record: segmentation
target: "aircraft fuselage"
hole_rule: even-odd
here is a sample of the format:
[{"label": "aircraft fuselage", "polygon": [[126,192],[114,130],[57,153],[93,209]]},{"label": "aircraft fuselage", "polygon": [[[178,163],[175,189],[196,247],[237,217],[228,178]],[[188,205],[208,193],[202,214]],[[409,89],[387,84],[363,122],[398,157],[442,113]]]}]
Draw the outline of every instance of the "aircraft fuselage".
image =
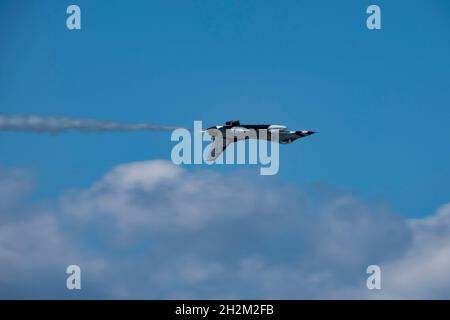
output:
[{"label": "aircraft fuselage", "polygon": [[256,139],[271,140],[275,132],[278,136],[278,142],[281,144],[286,144],[291,143],[297,139],[311,135],[315,133],[314,131],[296,131],[288,130],[286,126],[280,125],[256,124],[242,124],[237,120],[235,121],[229,121],[222,125],[214,126],[207,129],[206,132],[214,138],[221,137],[227,140],[238,141],[248,139]]}]

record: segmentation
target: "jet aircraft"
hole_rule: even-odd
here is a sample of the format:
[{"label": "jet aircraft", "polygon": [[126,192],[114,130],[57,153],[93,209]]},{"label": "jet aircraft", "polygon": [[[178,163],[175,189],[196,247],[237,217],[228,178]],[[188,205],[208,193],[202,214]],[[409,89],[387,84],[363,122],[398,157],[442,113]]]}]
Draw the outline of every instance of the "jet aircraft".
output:
[{"label": "jet aircraft", "polygon": [[[298,139],[314,134],[316,132],[307,130],[298,131],[288,130],[286,126],[282,125],[269,124],[241,124],[239,120],[231,120],[233,121],[228,121],[223,125],[212,126],[204,131],[211,136],[214,143],[209,154],[208,161],[213,161],[218,158],[231,143],[248,139],[262,139],[270,141],[273,140],[281,144],[289,144]],[[275,132],[278,136],[278,139],[273,139]]]}]

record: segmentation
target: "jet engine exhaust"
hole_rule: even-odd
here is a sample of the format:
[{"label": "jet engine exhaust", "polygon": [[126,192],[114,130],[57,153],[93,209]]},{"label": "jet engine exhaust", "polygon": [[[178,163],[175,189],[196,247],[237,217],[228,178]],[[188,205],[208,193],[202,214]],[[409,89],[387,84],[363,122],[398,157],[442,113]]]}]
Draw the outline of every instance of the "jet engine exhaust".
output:
[{"label": "jet engine exhaust", "polygon": [[171,131],[181,127],[157,125],[147,123],[128,123],[108,121],[104,121],[92,119],[80,119],[67,117],[53,116],[26,115],[16,114],[0,114],[0,131],[47,133],[55,134],[69,131],[86,133],[105,132],[142,131]]}]

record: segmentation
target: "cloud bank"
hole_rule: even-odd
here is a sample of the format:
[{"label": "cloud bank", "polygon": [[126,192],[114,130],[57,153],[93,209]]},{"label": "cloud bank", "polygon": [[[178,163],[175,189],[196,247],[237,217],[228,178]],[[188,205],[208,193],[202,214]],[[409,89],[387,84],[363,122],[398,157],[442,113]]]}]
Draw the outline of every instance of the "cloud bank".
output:
[{"label": "cloud bank", "polygon": [[[434,214],[425,218],[412,220],[397,214],[385,205],[365,202],[348,193],[324,187],[306,190],[259,176],[225,175],[206,170],[190,172],[165,161],[146,161],[117,166],[86,189],[66,192],[50,204],[31,201],[33,179],[29,172],[15,168],[0,168],[0,298],[223,298],[316,298],[320,299],[341,298],[450,298],[450,205],[445,205]],[[82,272],[82,290],[77,292],[65,289],[66,267],[71,264],[80,265]],[[366,267],[376,263],[382,268],[382,290],[367,290],[366,285]]]}]

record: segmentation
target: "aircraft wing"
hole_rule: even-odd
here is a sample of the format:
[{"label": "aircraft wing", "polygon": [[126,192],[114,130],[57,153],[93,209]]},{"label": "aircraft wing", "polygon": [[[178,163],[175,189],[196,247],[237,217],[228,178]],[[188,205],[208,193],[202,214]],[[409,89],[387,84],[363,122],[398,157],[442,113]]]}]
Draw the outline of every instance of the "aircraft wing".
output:
[{"label": "aircraft wing", "polygon": [[216,160],[224,151],[233,141],[232,140],[228,140],[223,138],[224,139],[215,139],[213,144],[210,145],[210,147],[207,159],[205,159],[209,162],[212,162]]}]

